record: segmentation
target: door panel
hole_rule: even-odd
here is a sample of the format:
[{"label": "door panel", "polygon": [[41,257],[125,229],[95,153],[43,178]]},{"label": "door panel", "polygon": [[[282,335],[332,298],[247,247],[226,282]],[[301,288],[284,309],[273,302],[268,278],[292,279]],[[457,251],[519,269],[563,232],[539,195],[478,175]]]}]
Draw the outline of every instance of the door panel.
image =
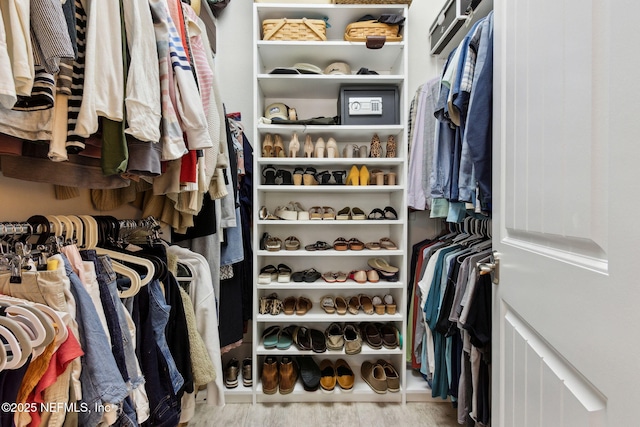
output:
[{"label": "door panel", "polygon": [[606,2],[569,0],[494,0],[494,104],[493,225],[494,247],[500,258],[500,284],[494,287],[493,398],[492,414],[493,426],[610,426],[637,425],[640,373],[640,345],[635,328],[640,323],[638,269],[640,230],[640,197],[635,196],[640,188],[640,80],[637,76],[640,64],[636,46],[640,33],[633,17],[640,13],[640,3],[620,0]]}]

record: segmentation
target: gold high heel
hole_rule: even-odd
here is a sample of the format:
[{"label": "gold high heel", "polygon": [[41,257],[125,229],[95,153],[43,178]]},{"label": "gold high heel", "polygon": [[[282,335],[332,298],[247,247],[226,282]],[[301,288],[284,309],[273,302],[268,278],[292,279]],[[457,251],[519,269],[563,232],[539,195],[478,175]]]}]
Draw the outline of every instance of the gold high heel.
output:
[{"label": "gold high heel", "polygon": [[327,157],[330,158],[340,158],[338,149],[337,144],[334,138],[329,138],[329,139],[326,144]]},{"label": "gold high heel", "polygon": [[359,177],[360,175],[360,185],[368,185],[369,183],[369,179],[370,175],[368,170],[366,166],[363,165],[360,170]]},{"label": "gold high heel", "polygon": [[265,157],[271,157],[273,156],[272,152],[273,148],[273,138],[271,134],[265,134],[262,145],[262,156]]},{"label": "gold high heel", "polygon": [[360,173],[357,167],[357,166],[354,165],[350,170],[349,174],[347,176],[345,183],[347,185],[360,185],[359,183],[360,177]]},{"label": "gold high heel", "polygon": [[304,153],[305,157],[311,158],[313,156],[314,148],[312,140],[310,135],[306,135],[304,146]]},{"label": "gold high heel", "polygon": [[276,134],[275,136],[274,151],[274,156],[277,157],[285,157],[284,146],[282,138],[280,135]]},{"label": "gold high heel", "polygon": [[288,148],[289,156],[293,158],[297,157],[297,154],[300,148],[300,144],[297,135],[298,134],[294,132],[291,140],[290,140]]},{"label": "gold high heel", "polygon": [[315,157],[318,158],[324,158],[325,144],[325,143],[322,137],[319,137],[316,142],[315,147]]}]

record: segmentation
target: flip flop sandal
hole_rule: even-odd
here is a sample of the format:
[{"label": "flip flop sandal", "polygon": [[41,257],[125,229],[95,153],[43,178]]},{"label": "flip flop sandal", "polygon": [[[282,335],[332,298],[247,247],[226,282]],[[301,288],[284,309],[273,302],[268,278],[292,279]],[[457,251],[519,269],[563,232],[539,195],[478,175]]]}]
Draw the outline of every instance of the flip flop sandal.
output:
[{"label": "flip flop sandal", "polygon": [[333,243],[333,248],[338,251],[345,251],[349,249],[349,244],[345,238],[341,237],[338,237]]},{"label": "flip flop sandal", "polygon": [[291,276],[292,271],[291,268],[284,264],[279,264],[277,270],[277,279],[278,283],[286,283],[290,282]]},{"label": "flip flop sandal", "polygon": [[332,246],[327,243],[328,242],[321,241],[317,241],[316,243],[308,245],[305,246],[305,249],[309,251],[323,250],[327,250],[332,249]]},{"label": "flip flop sandal", "polygon": [[290,328],[286,327],[281,329],[277,335],[277,341],[276,348],[279,350],[285,350],[289,349],[293,342]]},{"label": "flip flop sandal", "polygon": [[369,214],[367,218],[367,219],[372,220],[380,220],[385,219],[385,215],[383,211],[381,209],[377,208],[374,208]]},{"label": "flip flop sandal", "polygon": [[293,340],[299,350],[307,351],[305,350],[311,350],[311,337],[308,328],[303,326],[298,326],[294,331],[293,336]]},{"label": "flip flop sandal", "polygon": [[266,242],[265,245],[267,251],[278,251],[280,250],[282,246],[282,240],[276,237],[269,237]]},{"label": "flip flop sandal", "polygon": [[380,271],[388,273],[396,273],[399,271],[398,267],[392,266],[385,260],[381,258],[370,258],[368,261],[368,265],[373,268]]},{"label": "flip flop sandal", "polygon": [[336,282],[340,282],[340,283],[344,282],[348,279],[348,275],[346,273],[342,272],[337,272],[333,274],[336,280]]},{"label": "flip flop sandal", "polygon": [[325,272],[327,273],[323,273],[321,277],[328,283],[334,283],[336,280],[332,272]]},{"label": "flip flop sandal", "polygon": [[389,238],[385,237],[380,239],[380,246],[385,249],[390,250],[396,250],[398,249],[397,245]]},{"label": "flip flop sandal", "polygon": [[388,206],[384,208],[384,219],[391,220],[396,220],[399,218],[398,217],[397,213],[393,207],[389,206]]},{"label": "flip flop sandal", "polygon": [[352,208],[352,219],[355,220],[364,220],[366,219],[366,215],[363,210],[357,207],[353,207],[355,208]]},{"label": "flip flop sandal", "polygon": [[268,165],[263,169],[262,173],[265,178],[265,180],[264,184],[267,185],[274,185],[276,184],[275,180],[277,171],[272,165]]},{"label": "flip flop sandal", "polygon": [[325,334],[321,331],[317,329],[311,329],[310,331],[312,350],[317,353],[321,353],[326,352],[327,348],[326,345],[326,341]]},{"label": "flip flop sandal", "polygon": [[258,283],[264,284],[269,283],[273,281],[278,279],[278,271],[275,266],[271,265],[267,265],[261,269],[259,274]]},{"label": "flip flop sandal", "polygon": [[285,243],[285,249],[288,250],[298,250],[300,247],[300,241],[294,236],[290,236],[285,239],[284,245]]},{"label": "flip flop sandal", "polygon": [[278,334],[280,331],[280,326],[272,326],[266,329],[265,329],[262,335],[263,340],[263,344],[265,348],[272,348],[276,347],[278,340]]},{"label": "flip flop sandal", "polygon": [[312,269],[306,270],[303,277],[303,281],[309,283],[315,282],[317,280],[321,277],[321,275],[318,271],[313,268]]}]

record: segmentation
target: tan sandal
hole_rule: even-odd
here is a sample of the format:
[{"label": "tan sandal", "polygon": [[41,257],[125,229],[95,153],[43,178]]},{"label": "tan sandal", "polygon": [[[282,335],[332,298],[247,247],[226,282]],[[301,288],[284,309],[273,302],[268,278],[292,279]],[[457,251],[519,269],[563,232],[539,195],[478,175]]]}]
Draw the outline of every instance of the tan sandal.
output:
[{"label": "tan sandal", "polygon": [[347,307],[348,307],[346,300],[341,296],[336,296],[334,300],[335,309],[338,315],[345,315],[347,311]]},{"label": "tan sandal", "polygon": [[311,220],[319,220],[323,219],[323,214],[324,212],[322,207],[316,206],[312,207],[309,211],[309,215]]},{"label": "tan sandal", "polygon": [[368,295],[364,294],[360,294],[359,296],[360,304],[365,314],[372,315],[374,312],[374,308],[372,300]]},{"label": "tan sandal", "polygon": [[298,298],[296,305],[296,309],[295,311],[297,315],[303,315],[307,313],[311,309],[313,305],[310,299],[306,297],[302,296]]},{"label": "tan sandal", "polygon": [[390,238],[386,237],[380,239],[380,246],[385,249],[390,250],[397,250],[398,248],[396,244]]},{"label": "tan sandal", "polygon": [[284,245],[285,243],[285,249],[288,250],[297,250],[299,249],[301,245],[299,240],[294,236],[290,236],[285,239]]}]

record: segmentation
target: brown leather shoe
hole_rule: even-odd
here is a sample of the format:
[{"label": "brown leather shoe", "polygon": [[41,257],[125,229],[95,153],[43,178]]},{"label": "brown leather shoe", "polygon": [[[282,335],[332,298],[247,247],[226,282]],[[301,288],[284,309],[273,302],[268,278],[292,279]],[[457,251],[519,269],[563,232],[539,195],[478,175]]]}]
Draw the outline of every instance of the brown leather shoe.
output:
[{"label": "brown leather shoe", "polygon": [[370,361],[365,361],[361,366],[361,374],[363,379],[372,389],[374,391],[379,394],[383,394],[387,392],[387,380],[385,372],[383,366],[377,363],[373,365]]},{"label": "brown leather shoe", "polygon": [[265,359],[262,371],[261,378],[262,383],[263,393],[268,394],[275,394],[278,389],[278,362],[276,358],[272,356],[265,357]]},{"label": "brown leather shoe", "polygon": [[295,386],[297,379],[297,370],[292,358],[288,356],[283,356],[280,364],[279,373],[279,390],[280,394],[288,394],[292,392]]},{"label": "brown leather shoe", "polygon": [[343,359],[338,359],[334,365],[336,374],[336,381],[340,388],[345,391],[349,391],[353,389],[355,378],[354,374],[347,362]]},{"label": "brown leather shoe", "polygon": [[387,390],[391,392],[400,392],[400,387],[399,374],[393,365],[387,361],[382,359],[376,361],[383,367],[387,380]]},{"label": "brown leather shoe", "polygon": [[323,359],[320,364],[321,375],[320,384],[323,391],[333,391],[335,387],[336,383],[336,374],[333,363],[328,359]]}]

